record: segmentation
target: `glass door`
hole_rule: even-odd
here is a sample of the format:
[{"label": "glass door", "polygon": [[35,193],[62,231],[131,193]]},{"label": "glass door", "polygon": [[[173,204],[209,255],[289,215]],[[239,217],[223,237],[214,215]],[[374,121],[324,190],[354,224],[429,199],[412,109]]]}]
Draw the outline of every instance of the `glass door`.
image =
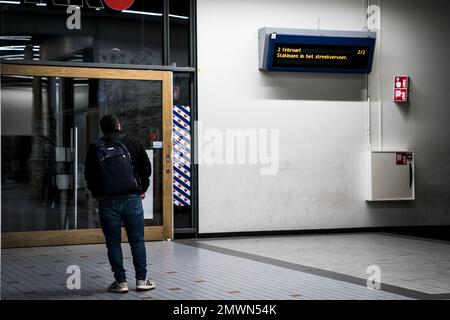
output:
[{"label": "glass door", "polygon": [[10,232],[59,230],[76,229],[76,190],[74,186],[75,171],[77,156],[77,129],[73,124],[73,110],[69,110],[63,98],[67,94],[64,89],[63,78],[32,77],[26,76],[1,76],[2,153],[2,233]]},{"label": "glass door", "polygon": [[98,123],[101,117],[107,114],[114,114],[120,119],[125,133],[140,140],[147,152],[153,168],[150,187],[143,202],[145,215],[147,240],[158,240],[172,238],[172,202],[171,111],[172,99],[171,81],[171,72],[85,68],[3,65],[2,66],[1,99],[2,133],[2,247],[22,247],[30,245],[58,245],[103,242],[101,234],[96,202],[87,188],[84,176],[84,163],[89,145],[102,136]]}]

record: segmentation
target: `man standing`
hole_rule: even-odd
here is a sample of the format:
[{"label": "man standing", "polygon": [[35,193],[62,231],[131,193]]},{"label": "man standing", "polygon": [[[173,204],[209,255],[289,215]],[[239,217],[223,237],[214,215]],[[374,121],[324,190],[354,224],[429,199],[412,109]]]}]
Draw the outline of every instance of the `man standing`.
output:
[{"label": "man standing", "polygon": [[85,164],[85,176],[89,190],[98,202],[100,220],[108,251],[108,258],[116,280],[108,287],[108,291],[118,293],[128,293],[128,287],[126,279],[126,272],[123,265],[123,257],[121,243],[121,234],[122,222],[126,230],[132,253],[136,277],[136,291],[144,291],[154,289],[156,285],[154,281],[147,277],[147,270],[146,251],[144,239],[144,217],[142,201],[149,186],[149,181],[152,171],[151,164],[143,145],[137,140],[122,133],[122,128],[119,120],[114,115],[106,115],[101,119],[100,124],[104,136],[95,143],[90,145]]}]

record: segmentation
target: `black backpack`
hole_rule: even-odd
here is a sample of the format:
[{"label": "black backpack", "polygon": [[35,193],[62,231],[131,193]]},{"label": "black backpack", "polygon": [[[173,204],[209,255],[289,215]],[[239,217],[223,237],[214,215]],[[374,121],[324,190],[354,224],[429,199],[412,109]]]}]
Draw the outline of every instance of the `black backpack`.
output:
[{"label": "black backpack", "polygon": [[114,139],[112,143],[106,143],[104,140],[100,139],[96,143],[102,188],[106,196],[123,195],[137,190],[137,181],[134,174],[133,164],[131,156],[127,148],[123,142],[127,135],[123,134],[119,134]]}]

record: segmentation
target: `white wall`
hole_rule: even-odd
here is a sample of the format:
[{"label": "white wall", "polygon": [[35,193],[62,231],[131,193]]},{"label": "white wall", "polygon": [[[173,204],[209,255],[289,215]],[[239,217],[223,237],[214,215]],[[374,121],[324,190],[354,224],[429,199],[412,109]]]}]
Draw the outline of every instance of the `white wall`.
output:
[{"label": "white wall", "polygon": [[[450,126],[446,125],[450,115],[448,102],[449,64],[437,64],[449,55],[450,46],[446,40],[450,25],[442,8],[432,6],[431,1],[408,0],[382,1],[382,52],[383,142],[385,148],[406,147],[416,151],[417,178],[417,200],[413,203],[393,203],[369,205],[364,200],[364,153],[367,147],[366,130],[366,81],[364,75],[289,74],[264,73],[258,70],[258,45],[257,32],[260,27],[316,28],[320,17],[320,29],[361,30],[364,26],[365,0],[228,0],[198,0],[199,119],[205,129],[250,128],[280,129],[280,170],[276,176],[262,176],[257,165],[199,165],[199,233],[281,230],[430,224],[449,224],[450,162]],[[408,109],[391,104],[393,74],[410,74],[413,82],[412,102]],[[377,103],[372,103],[372,114],[377,115]],[[376,86],[370,84],[370,91],[376,97]],[[374,130],[373,142],[376,147],[378,132]],[[438,50],[433,58],[428,48]],[[405,37],[400,42],[398,36]]]}]

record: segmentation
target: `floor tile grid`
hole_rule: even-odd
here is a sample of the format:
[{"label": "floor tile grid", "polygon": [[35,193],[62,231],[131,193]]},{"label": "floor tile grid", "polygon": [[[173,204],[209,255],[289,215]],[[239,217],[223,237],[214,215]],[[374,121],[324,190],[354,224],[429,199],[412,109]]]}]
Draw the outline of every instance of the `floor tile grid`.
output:
[{"label": "floor tile grid", "polygon": [[[67,289],[65,284],[69,275],[66,272],[67,266],[74,264],[80,264],[79,261],[74,261],[75,257],[71,256],[66,256],[58,254],[58,258],[66,262],[64,266],[57,264],[47,263],[47,261],[38,261],[35,259],[34,263],[37,264],[46,265],[45,272],[50,273],[50,272],[56,275],[53,279],[61,289],[58,293],[59,294],[67,295],[72,296],[71,291]],[[83,268],[85,272],[89,267],[85,262],[81,271],[83,280]],[[35,276],[40,276],[38,275],[45,270],[35,269]],[[64,284],[64,287],[59,285]],[[100,270],[94,270],[98,272]]]},{"label": "floor tile grid", "polygon": [[[84,271],[86,272],[87,268],[86,263],[84,263],[83,266]],[[172,298],[176,298],[180,295],[172,295]],[[128,265],[128,269],[132,269],[132,266],[130,265]],[[64,259],[67,261],[67,257],[61,257]],[[101,283],[102,286],[106,285],[103,283]],[[78,261],[76,262],[79,264],[81,264]],[[108,274],[110,274],[109,270],[108,269]],[[92,283],[93,281],[91,280],[90,282]],[[72,263],[75,264],[77,263]],[[93,270],[96,271],[98,270]],[[106,255],[106,252],[105,253]],[[83,271],[82,272],[83,274]]]},{"label": "floor tile grid", "polygon": [[[7,273],[16,279],[20,281],[21,287],[20,289],[23,290],[25,296],[25,292],[37,292],[34,294],[30,294],[30,296],[38,295],[37,289],[41,293],[45,293],[45,295],[51,299],[53,299],[57,297],[45,283],[36,275],[34,275],[25,269],[19,267],[6,269],[5,267],[2,268],[7,270]],[[30,264],[30,261],[27,261],[27,264]],[[25,289],[22,288],[25,287]],[[2,286],[3,288],[3,283]]]},{"label": "floor tile grid", "polygon": [[[207,284],[204,283],[198,286],[198,288],[207,291],[214,294],[217,298],[221,298],[215,294],[213,290],[208,290],[208,283],[216,282],[216,286],[219,279],[216,275],[210,276],[187,271],[181,273],[178,271],[177,283],[181,280],[185,280],[187,284],[187,282],[191,281],[196,277],[201,278],[207,281]],[[223,281],[220,285],[220,290],[224,291],[224,292],[236,290],[236,287],[242,287],[243,283],[242,281],[234,283],[232,283],[229,281]],[[263,298],[270,299],[270,296],[260,297]],[[185,283],[181,282],[179,286],[183,286]],[[199,266],[196,266],[195,270],[199,270]],[[225,287],[224,283],[229,285],[229,287]],[[181,265],[183,264],[183,261],[179,261]],[[213,266],[208,266],[210,270]],[[248,284],[250,288],[251,283]],[[218,268],[213,268],[216,269]],[[204,270],[207,271],[209,270]],[[220,270],[215,270],[218,271]],[[217,293],[217,288],[216,291]]]},{"label": "floor tile grid", "polygon": [[[177,257],[176,259],[170,257],[167,259],[161,259],[162,261],[162,265],[161,269],[165,269],[164,266],[167,267],[172,267],[172,264],[180,264],[180,262],[187,263],[189,263],[189,258],[188,256],[186,260],[180,260],[181,255],[182,256],[181,252],[173,255]],[[226,275],[228,270],[225,262],[219,261],[219,264],[215,265],[210,265],[209,268],[213,267],[215,269],[220,269],[217,271],[224,272]],[[187,283],[180,283],[178,279],[175,278],[169,285],[171,287],[174,283],[176,286],[183,287],[181,286]],[[102,254],[96,255],[100,259],[105,259],[106,252],[105,250]],[[324,289],[321,297],[317,297],[318,298],[324,298],[324,293],[326,293],[328,288],[329,287],[325,287],[321,288]],[[174,298],[178,298],[184,295],[181,295],[177,293],[178,294],[168,294]],[[243,263],[243,261],[239,261],[240,266],[239,267],[241,273],[243,269],[242,266],[247,264]],[[181,278],[185,277],[189,277],[189,274],[185,274],[181,272],[177,275],[181,275]],[[96,263],[90,263],[95,267],[93,271],[94,272],[98,272]],[[235,283],[235,287],[239,287],[238,286],[243,284],[243,281],[239,281],[241,282]],[[131,267],[130,261],[127,261],[127,267],[131,270],[132,265]],[[129,254],[128,249],[125,249],[124,252],[125,255]],[[217,260],[218,256],[222,256],[216,254],[216,255],[212,261]],[[248,284],[247,283],[247,288],[252,288],[252,283]],[[87,268],[86,263],[83,262],[83,268],[85,269]],[[211,283],[214,279],[217,283],[217,277],[215,277],[215,279],[210,278]],[[253,270],[254,266],[254,264],[252,267],[251,263],[248,267]],[[162,277],[166,276],[163,271],[160,273]],[[67,257],[61,256],[62,260],[66,259],[67,261]],[[90,282],[94,283],[96,279],[91,279]],[[201,266],[197,265],[195,269],[199,269]],[[334,296],[329,296],[329,298],[337,298]],[[85,250],[84,249],[85,255],[88,255]],[[156,254],[157,252],[158,254],[158,250],[154,250]],[[254,275],[259,276],[259,272]],[[221,270],[220,267],[225,267],[225,268]],[[193,279],[184,279],[187,281]],[[98,281],[98,283],[103,283],[102,281]],[[105,271],[109,271],[107,267]],[[156,270],[158,266],[155,266]],[[262,273],[261,276],[265,276]],[[207,278],[203,276],[202,276],[202,278]],[[166,298],[167,296],[167,292],[165,296]],[[155,248],[151,248],[149,249],[153,249]],[[89,257],[90,259],[93,257]],[[171,268],[169,269],[173,269],[175,268]],[[245,268],[246,270],[247,272],[247,268]],[[235,297],[231,297],[229,298],[233,298]],[[267,298],[270,299],[270,297]],[[260,293],[262,292],[257,292]]]},{"label": "floor tile grid", "polygon": [[[330,287],[322,285],[320,282],[315,284],[315,288],[321,289],[325,292],[329,289],[329,288]],[[358,298],[360,297],[360,293],[354,293],[356,294],[352,297],[354,298]],[[243,269],[243,267],[244,266],[240,265],[240,269]],[[290,287],[285,289],[291,289],[292,291],[292,287]],[[254,266],[250,266],[251,268]],[[329,297],[333,298],[332,296]],[[368,288],[367,290],[369,291]],[[291,282],[290,284],[292,284]],[[303,289],[302,287],[301,289]]]},{"label": "floor tile grid", "polygon": [[[182,271],[178,270],[179,266],[188,265],[190,261],[182,259],[180,253],[175,260],[171,259],[170,261],[165,260],[163,263],[157,270],[161,270],[161,272],[154,272],[155,276],[158,275],[162,279],[162,283],[165,284],[164,278],[166,273],[171,271],[163,271],[166,270],[170,270],[178,272],[175,275],[171,274],[169,276],[171,282],[165,287],[173,286],[178,287],[185,288],[187,283],[194,283],[197,285],[189,290],[183,289],[183,292],[187,291],[191,294],[196,295],[198,291],[205,293],[209,299],[219,299],[223,298],[223,295],[218,294],[217,291],[209,290],[206,285],[197,284],[195,282],[195,278],[202,278],[204,281],[208,278],[201,274],[187,271],[193,269],[198,270],[202,269],[198,266],[193,267],[195,268],[186,269]],[[177,292],[175,297],[180,297],[184,295],[182,292]],[[209,282],[215,280],[212,278],[207,280]]]},{"label": "floor tile grid", "polygon": [[[325,288],[323,289],[329,289],[327,288],[329,287]],[[357,297],[359,296],[355,296],[355,298]]]},{"label": "floor tile grid", "polygon": [[[231,291],[237,287],[241,288],[245,284],[244,288],[252,288],[256,285],[255,284],[254,282],[250,282],[243,280],[241,280],[235,283],[231,283],[234,286],[230,286],[229,289]],[[253,288],[255,292],[256,290],[260,297],[261,296],[261,292],[267,292],[267,296],[261,298],[269,299],[273,299],[273,292],[271,293],[268,289],[270,288],[264,287],[265,290],[261,290],[257,288]],[[225,268],[223,269],[219,269],[224,266],[220,263],[219,265],[208,265],[209,269],[213,268],[215,270],[220,273],[222,273],[226,271],[230,271]],[[207,273],[201,277],[205,280],[207,279],[209,283],[210,282],[217,281],[217,277],[216,276],[212,277],[208,275],[208,273]],[[244,268],[242,264],[238,267],[240,268],[239,272],[243,272]],[[194,273],[192,270],[192,276],[197,276],[198,278],[198,273]],[[189,275],[190,271],[188,271],[184,273],[188,275]],[[241,289],[243,293],[244,292],[249,290],[245,290]],[[256,275],[258,274],[256,273],[252,272]],[[248,277],[244,277],[245,280]],[[226,281],[229,283],[231,282],[230,281]],[[177,255],[178,257],[181,255]]]},{"label": "floor tile grid", "polygon": [[[381,266],[383,271],[382,278],[389,279],[389,275],[393,274],[394,285],[428,293],[448,293],[450,289],[450,267],[449,242],[437,242],[426,239],[407,239],[391,235],[368,233],[350,234],[312,236],[272,237],[245,238],[238,240],[234,238],[218,240],[205,240],[209,244],[255,254],[265,256],[263,247],[269,247],[266,251],[275,253],[275,258],[305,265],[309,265],[328,270],[360,277],[365,277],[363,267],[356,274],[355,267],[359,261],[375,262]],[[418,282],[416,286],[412,280],[419,276],[426,277],[428,285],[422,286]],[[413,276],[405,281],[395,281],[401,278],[404,273]],[[292,257],[299,249],[302,253],[298,259]],[[319,248],[318,252],[327,253],[320,255],[310,251]],[[357,252],[350,250],[343,250],[347,248],[355,248]],[[282,250],[272,251],[281,246]],[[330,254],[335,254],[335,260]],[[432,281],[433,277],[439,281]]]}]

